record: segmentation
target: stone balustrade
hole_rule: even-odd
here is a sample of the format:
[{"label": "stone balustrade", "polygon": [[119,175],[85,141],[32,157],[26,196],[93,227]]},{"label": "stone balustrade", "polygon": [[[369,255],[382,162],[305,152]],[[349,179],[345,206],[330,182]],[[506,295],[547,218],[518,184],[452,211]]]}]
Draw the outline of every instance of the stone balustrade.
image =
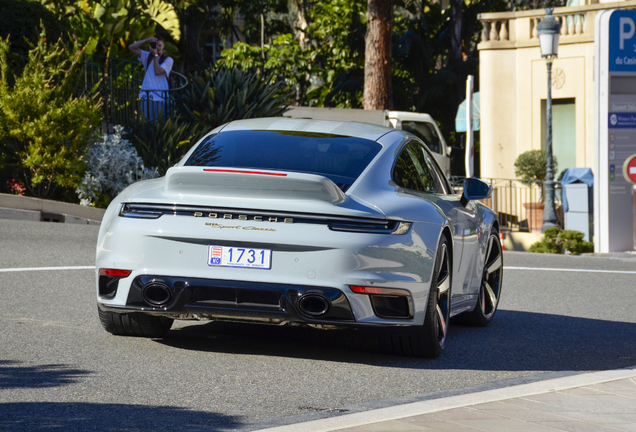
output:
[{"label": "stone balustrade", "polygon": [[[486,13],[478,15],[483,27],[479,49],[503,49],[535,46],[539,45],[537,26],[545,14],[543,9],[515,12]],[[636,0],[628,0],[612,3],[592,4],[581,6],[555,8],[554,15],[561,24],[560,44],[587,42],[594,40],[594,24],[596,15],[600,10],[609,9],[636,9]]]},{"label": "stone balustrade", "polygon": [[483,25],[481,41],[483,42],[496,41],[509,41],[509,19],[493,20],[481,19],[482,25]]}]

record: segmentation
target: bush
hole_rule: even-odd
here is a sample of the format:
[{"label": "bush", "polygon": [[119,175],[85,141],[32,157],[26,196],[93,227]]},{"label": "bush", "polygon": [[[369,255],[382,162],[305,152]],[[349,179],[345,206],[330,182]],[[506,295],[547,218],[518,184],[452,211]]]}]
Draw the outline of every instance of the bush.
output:
[{"label": "bush", "polygon": [[560,254],[566,251],[571,254],[576,255],[583,253],[590,253],[594,251],[594,247],[593,243],[583,240],[584,233],[574,230],[561,230],[555,227],[547,229],[544,233],[544,239],[531,245],[528,251],[538,253],[547,253]]},{"label": "bush", "polygon": [[123,126],[114,126],[114,134],[104,134],[96,139],[90,144],[89,149],[85,157],[87,168],[82,181],[76,190],[81,204],[102,207],[107,207],[111,200],[130,184],[140,180],[150,179],[158,176],[157,168],[146,168],[143,161],[138,155],[136,150],[130,142],[122,138]]},{"label": "bush", "polygon": [[30,194],[49,199],[57,188],[75,188],[81,180],[84,170],[82,158],[92,133],[100,122],[100,102],[95,96],[75,96],[75,87],[81,72],[81,51],[76,41],[69,47],[61,41],[46,46],[46,34],[43,30],[36,46],[29,51],[28,60],[21,74],[15,77],[14,84],[10,82],[11,70],[8,60],[11,45],[8,38],[0,39],[0,149],[4,155],[2,162],[4,166],[15,173],[17,179],[22,181]]},{"label": "bush", "polygon": [[558,241],[559,228],[549,228],[544,232],[544,236],[543,240],[533,243],[528,250],[528,252],[539,253],[563,254],[563,247]]},{"label": "bush", "polygon": [[178,115],[174,114],[164,120],[162,115],[154,122],[143,120],[132,124],[127,134],[127,138],[132,142],[141,158],[150,165],[155,167],[160,175],[164,175],[168,168],[177,163],[190,148],[205,132],[200,124],[183,121]]},{"label": "bush", "polygon": [[190,121],[200,123],[203,130],[208,130],[233,120],[266,117],[276,117],[282,114],[290,103],[293,94],[285,90],[286,85],[282,82],[273,82],[272,77],[266,77],[256,73],[242,71],[238,67],[232,68],[221,67],[217,68],[211,67],[201,73],[195,73],[190,80],[190,85],[186,92],[186,96],[182,102],[183,112],[186,118]]},{"label": "bush", "polygon": [[[515,174],[518,178],[529,181],[545,181],[546,175],[547,154],[545,150],[531,150],[520,154],[514,162],[515,170]],[[553,154],[553,169],[555,174],[558,170],[558,163],[556,158]]]}]

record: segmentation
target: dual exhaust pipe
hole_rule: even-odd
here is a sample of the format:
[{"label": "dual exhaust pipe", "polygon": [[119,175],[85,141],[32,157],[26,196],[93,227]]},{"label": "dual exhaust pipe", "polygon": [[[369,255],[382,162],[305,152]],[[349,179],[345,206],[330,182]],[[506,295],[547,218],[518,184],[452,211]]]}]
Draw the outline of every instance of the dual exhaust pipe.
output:
[{"label": "dual exhaust pipe", "polygon": [[[160,280],[152,280],[143,287],[142,294],[143,300],[152,307],[162,307],[168,304],[172,298],[172,291],[167,284]],[[322,295],[314,293],[308,293],[301,296],[298,300],[297,306],[302,313],[311,317],[319,317],[327,313],[331,306],[331,301]]]}]

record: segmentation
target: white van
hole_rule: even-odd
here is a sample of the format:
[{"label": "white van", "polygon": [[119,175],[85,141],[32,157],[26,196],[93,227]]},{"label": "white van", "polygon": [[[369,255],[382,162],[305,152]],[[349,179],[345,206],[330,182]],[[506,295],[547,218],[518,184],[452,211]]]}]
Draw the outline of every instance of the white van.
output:
[{"label": "white van", "polygon": [[430,115],[422,113],[382,110],[343,109],[333,108],[299,107],[291,107],[283,115],[284,117],[339,121],[355,121],[385,126],[410,132],[422,140],[430,149],[443,172],[450,179],[450,162],[451,147],[447,145],[436,123]]}]

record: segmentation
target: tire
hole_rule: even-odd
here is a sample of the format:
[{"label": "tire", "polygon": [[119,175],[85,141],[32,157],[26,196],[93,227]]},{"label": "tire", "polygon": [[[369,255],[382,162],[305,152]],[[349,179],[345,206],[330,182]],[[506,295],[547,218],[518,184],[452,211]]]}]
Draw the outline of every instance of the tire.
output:
[{"label": "tire", "polygon": [[168,333],[173,323],[173,319],[139,313],[115,313],[101,310],[98,306],[98,312],[100,321],[105,330],[113,335],[132,336],[151,338],[162,338]]},{"label": "tire", "polygon": [[498,232],[494,229],[492,229],[489,236],[482,274],[482,280],[475,308],[471,311],[460,314],[457,318],[458,323],[479,327],[485,327],[493,320],[498,306],[501,293],[503,272],[503,257],[501,244]]},{"label": "tire", "polygon": [[443,235],[438,245],[427,305],[426,313],[423,325],[409,331],[385,333],[380,335],[380,347],[383,352],[388,354],[429,358],[437,358],[446,346],[450,316],[450,308],[452,273],[452,269],[447,238]]}]

